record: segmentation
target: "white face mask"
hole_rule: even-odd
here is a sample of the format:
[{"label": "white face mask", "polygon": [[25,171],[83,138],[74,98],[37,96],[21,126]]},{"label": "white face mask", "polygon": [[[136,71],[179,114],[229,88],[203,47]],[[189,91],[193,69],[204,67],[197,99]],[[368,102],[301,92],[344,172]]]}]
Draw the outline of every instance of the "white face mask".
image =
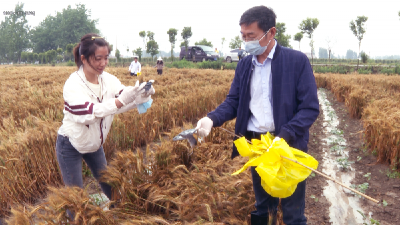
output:
[{"label": "white face mask", "polygon": [[245,49],[249,54],[254,55],[259,55],[263,54],[266,50],[268,46],[272,39],[270,40],[266,46],[261,46],[259,42],[263,38],[267,35],[270,29],[258,40],[257,40],[245,42]]}]

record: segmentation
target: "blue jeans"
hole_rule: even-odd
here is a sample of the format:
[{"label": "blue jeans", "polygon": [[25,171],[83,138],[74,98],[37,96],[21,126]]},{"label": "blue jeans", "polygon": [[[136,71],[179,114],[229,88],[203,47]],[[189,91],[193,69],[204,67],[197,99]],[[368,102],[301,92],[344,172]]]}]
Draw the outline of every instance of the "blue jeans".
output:
[{"label": "blue jeans", "polygon": [[[306,180],[298,184],[294,194],[286,198],[282,198],[281,202],[283,217],[283,222],[287,225],[306,225],[307,220],[304,215],[305,203],[305,198]],[[253,183],[253,188],[255,195],[256,202],[255,206],[257,210],[252,212],[251,214],[259,216],[268,216],[269,212],[276,215],[279,198],[272,197],[265,191],[261,185],[261,179],[259,175],[255,170],[255,167],[251,167],[251,171]]]},{"label": "blue jeans", "polygon": [[[107,164],[104,151],[102,145],[96,152],[90,153],[82,154],[77,151],[71,144],[68,137],[58,135],[56,143],[56,153],[59,166],[62,175],[63,181],[66,186],[75,186],[83,188],[82,167],[82,158],[86,162],[96,180],[99,181],[100,177],[100,172],[105,169]],[[111,186],[105,183],[101,182],[99,183],[104,194],[111,200]]]}]

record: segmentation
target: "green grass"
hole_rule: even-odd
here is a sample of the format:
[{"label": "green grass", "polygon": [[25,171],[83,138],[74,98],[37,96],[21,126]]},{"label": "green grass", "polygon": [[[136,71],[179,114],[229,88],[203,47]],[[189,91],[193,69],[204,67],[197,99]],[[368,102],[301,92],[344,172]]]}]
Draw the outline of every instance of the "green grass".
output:
[{"label": "green grass", "polygon": [[[358,67],[360,68],[356,71],[360,74],[379,74],[396,75],[400,75],[400,65],[391,65],[396,67],[391,67],[379,65],[376,65],[368,64],[368,66]],[[315,65],[314,64],[313,69],[315,73],[333,73],[346,74],[354,72],[357,68],[353,65],[349,66],[350,65],[344,66],[346,65],[337,65],[325,66],[319,65]]]},{"label": "green grass", "polygon": [[394,168],[392,168],[390,172],[389,168],[386,172],[387,177],[392,178],[390,179],[400,178],[400,172],[398,171]]},{"label": "green grass", "polygon": [[193,62],[185,60],[184,58],[183,60],[177,61],[175,61],[169,64],[165,64],[166,67],[173,68],[179,68],[177,69],[184,68],[196,68],[196,66]]},{"label": "green grass", "polygon": [[192,61],[188,61],[184,59],[170,63],[166,63],[165,66],[171,68],[187,68],[206,69],[212,69],[219,70],[223,69],[234,70],[236,69],[237,63],[224,63],[221,58],[216,61],[209,61],[194,63]]},{"label": "green grass", "polygon": [[314,64],[313,68],[315,73],[335,73],[344,74],[352,72],[354,69],[349,67],[341,66],[315,66]]},{"label": "green grass", "polygon": [[352,163],[355,163],[352,161],[348,161],[348,157],[344,157],[346,158],[340,158],[335,161],[337,161],[339,166],[341,167],[343,171],[347,171]]},{"label": "green grass", "polygon": [[67,66],[75,66],[75,63],[70,60],[67,62]]},{"label": "green grass", "polygon": [[396,69],[398,66],[395,68],[384,68],[380,71],[382,74],[393,75],[395,74]]},{"label": "green grass", "polygon": [[372,69],[371,69],[367,67],[368,68],[359,68],[358,71],[359,74],[371,74],[372,73]]},{"label": "green grass", "polygon": [[[357,59],[333,59],[329,60],[327,59],[323,59],[313,58],[314,64],[346,64],[357,65],[358,61]],[[368,59],[367,63],[373,65],[383,65],[381,64],[388,65],[395,65],[400,63],[400,60],[398,59],[392,59],[386,60],[388,59],[383,60],[379,59]],[[363,64],[361,60],[360,59],[360,64]]]}]

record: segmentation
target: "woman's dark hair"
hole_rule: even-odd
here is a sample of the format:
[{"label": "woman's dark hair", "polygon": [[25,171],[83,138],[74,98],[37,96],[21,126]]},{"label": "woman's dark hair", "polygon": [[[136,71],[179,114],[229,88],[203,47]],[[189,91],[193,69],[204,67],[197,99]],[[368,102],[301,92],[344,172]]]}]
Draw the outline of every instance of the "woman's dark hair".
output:
[{"label": "woman's dark hair", "polygon": [[163,61],[161,60],[157,60],[157,64],[159,64],[163,65]]},{"label": "woman's dark hair", "polygon": [[96,51],[98,47],[102,47],[107,46],[109,52],[110,54],[110,48],[108,42],[107,42],[102,38],[92,38],[95,37],[101,37],[97,34],[93,33],[88,33],[82,37],[80,43],[79,43],[74,47],[73,51],[76,65],[77,65],[78,69],[83,63],[80,56],[83,55],[85,58],[89,63],[90,65],[89,59],[92,55],[93,57]]},{"label": "woman's dark hair", "polygon": [[272,9],[265,6],[257,6],[249,9],[244,12],[241,17],[239,23],[239,25],[245,24],[247,26],[253,23],[253,22],[257,22],[259,28],[263,30],[265,32],[269,30],[270,28],[275,27],[276,23],[276,16],[273,10]]}]

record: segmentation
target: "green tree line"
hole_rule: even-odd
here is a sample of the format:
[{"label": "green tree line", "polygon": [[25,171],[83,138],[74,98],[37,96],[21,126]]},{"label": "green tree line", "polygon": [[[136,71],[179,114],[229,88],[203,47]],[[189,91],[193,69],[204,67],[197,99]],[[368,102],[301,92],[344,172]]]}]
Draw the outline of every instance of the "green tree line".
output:
[{"label": "green tree line", "polygon": [[[28,15],[17,13],[5,17],[5,20],[0,22],[0,62],[27,62],[32,63],[38,61],[41,63],[53,63],[63,61],[73,60],[72,50],[78,40],[86,33],[101,33],[96,27],[98,20],[91,19],[91,11],[86,8],[84,4],[77,4],[75,9],[70,6],[53,15],[48,15],[36,28],[31,28],[28,24]],[[314,32],[319,24],[318,18],[308,18],[300,22],[298,29],[301,30],[293,36],[294,40],[299,42],[299,47],[305,33],[310,40],[310,47],[312,60],[314,57]],[[143,46],[131,51],[141,59],[141,56],[147,54],[153,57],[160,53],[158,43],[154,40],[155,32],[147,31],[140,31],[139,36],[143,38]],[[366,32],[365,27],[368,17],[358,15],[357,20],[350,22],[350,30],[355,35],[358,40],[358,51],[357,58],[363,57],[367,59],[366,53],[361,54],[361,42]],[[286,33],[286,24],[279,22],[275,25],[276,31],[275,38],[281,46],[292,48],[289,42],[292,36]],[[188,47],[192,32],[191,27],[184,27],[181,33],[182,41],[179,47]],[[178,30],[174,28],[170,28],[167,32],[171,46],[171,56],[173,59],[173,51],[177,38]],[[229,47],[233,49],[240,47],[243,43],[240,36],[236,36],[229,42]],[[202,40],[195,42],[195,45],[204,45],[213,47],[213,44],[204,37]],[[18,3],[15,7],[15,11],[23,11],[24,3]],[[329,59],[331,58],[331,45],[328,44],[327,54]],[[323,47],[321,49],[320,57],[326,57],[326,53]],[[347,53],[345,58],[353,58],[354,54]],[[120,59],[120,50],[116,49],[116,57]],[[226,39],[222,38],[222,46]],[[126,48],[127,52],[129,52],[129,47]]]},{"label": "green tree line", "polygon": [[[20,13],[16,13],[5,17],[5,21],[2,21],[0,25],[0,62],[31,62],[38,61],[41,63],[52,63],[64,60],[73,60],[72,50],[76,43],[84,34],[92,32],[99,33],[99,30],[95,27],[98,21],[90,19],[91,13],[83,4],[77,4],[75,10],[69,6],[61,12],[57,12],[54,16],[49,15],[36,27],[32,29],[28,24],[28,16]],[[23,11],[24,3],[18,3],[15,7],[15,11]]]}]

